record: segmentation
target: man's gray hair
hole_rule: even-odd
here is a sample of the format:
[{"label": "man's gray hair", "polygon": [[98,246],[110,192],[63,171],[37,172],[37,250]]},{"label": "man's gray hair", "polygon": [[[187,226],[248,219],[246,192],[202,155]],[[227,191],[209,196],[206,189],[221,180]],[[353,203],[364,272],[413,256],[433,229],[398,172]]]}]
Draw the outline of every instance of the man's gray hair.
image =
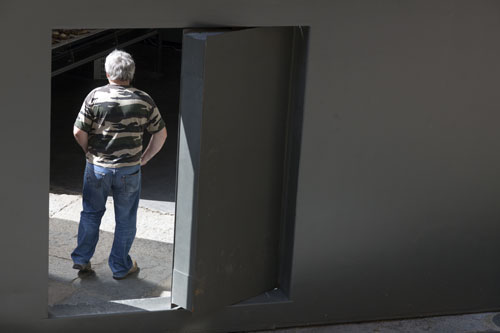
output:
[{"label": "man's gray hair", "polygon": [[135,65],[134,61],[132,57],[129,53],[119,50],[115,50],[106,57],[105,64],[105,70],[111,80],[132,81],[135,71]]}]

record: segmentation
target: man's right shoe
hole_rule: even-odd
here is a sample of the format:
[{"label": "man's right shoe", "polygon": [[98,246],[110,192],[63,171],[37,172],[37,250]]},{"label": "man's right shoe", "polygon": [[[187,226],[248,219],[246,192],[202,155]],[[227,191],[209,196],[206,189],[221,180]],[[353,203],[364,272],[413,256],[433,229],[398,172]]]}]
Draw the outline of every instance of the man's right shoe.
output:
[{"label": "man's right shoe", "polygon": [[113,279],[117,280],[121,280],[124,279],[130,275],[139,271],[141,269],[138,266],[136,261],[134,260],[133,259],[133,264],[131,268],[127,273],[125,276],[119,277],[113,276]]},{"label": "man's right shoe", "polygon": [[80,272],[84,272],[91,271],[91,263],[89,262],[85,264],[76,264],[76,262],[73,266],[73,269],[76,269],[80,271]]}]

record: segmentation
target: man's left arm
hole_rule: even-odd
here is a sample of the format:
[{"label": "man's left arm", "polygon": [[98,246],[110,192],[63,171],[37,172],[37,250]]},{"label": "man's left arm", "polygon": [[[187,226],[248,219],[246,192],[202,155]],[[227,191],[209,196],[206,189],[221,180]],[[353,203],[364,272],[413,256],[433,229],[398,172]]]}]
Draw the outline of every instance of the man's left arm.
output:
[{"label": "man's left arm", "polygon": [[75,126],[74,126],[73,130],[73,134],[77,142],[81,147],[86,154],[88,151],[88,133]]}]

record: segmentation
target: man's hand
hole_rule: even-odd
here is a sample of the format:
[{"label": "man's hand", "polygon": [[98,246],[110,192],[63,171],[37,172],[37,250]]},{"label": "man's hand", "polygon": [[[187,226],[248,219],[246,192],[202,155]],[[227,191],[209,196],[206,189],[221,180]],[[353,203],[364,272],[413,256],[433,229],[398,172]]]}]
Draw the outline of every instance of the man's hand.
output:
[{"label": "man's hand", "polygon": [[86,154],[88,151],[88,133],[82,130],[75,126],[74,125],[73,134],[77,142],[81,147]]},{"label": "man's hand", "polygon": [[143,166],[147,164],[151,158],[157,154],[162,147],[167,137],[167,133],[166,128],[163,128],[163,129],[156,133],[152,135],[148,145],[141,158],[141,166]]}]

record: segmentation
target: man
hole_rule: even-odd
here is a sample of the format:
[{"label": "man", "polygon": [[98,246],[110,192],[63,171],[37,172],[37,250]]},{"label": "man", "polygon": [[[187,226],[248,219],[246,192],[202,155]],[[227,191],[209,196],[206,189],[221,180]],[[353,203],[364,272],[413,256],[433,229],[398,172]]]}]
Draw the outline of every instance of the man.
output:
[{"label": "man", "polygon": [[[92,90],[85,99],[74,125],[74,135],[76,140],[86,154],[86,164],[83,187],[83,205],[78,232],[77,246],[71,255],[75,268],[82,272],[91,272],[90,260],[93,255],[98,241],[100,224],[103,215],[108,194],[112,191],[116,223],[113,243],[108,263],[115,279],[122,279],[139,270],[137,262],[131,259],[129,251],[135,237],[137,211],[141,188],[141,166],[145,165],[162,147],[167,136],[166,128],[158,109],[150,96],[142,91],[130,86],[135,70],[135,64],[130,54],[116,49],[108,55],[105,62],[105,69],[109,84]],[[149,144],[143,153],[143,134],[145,130],[152,134]]]}]

